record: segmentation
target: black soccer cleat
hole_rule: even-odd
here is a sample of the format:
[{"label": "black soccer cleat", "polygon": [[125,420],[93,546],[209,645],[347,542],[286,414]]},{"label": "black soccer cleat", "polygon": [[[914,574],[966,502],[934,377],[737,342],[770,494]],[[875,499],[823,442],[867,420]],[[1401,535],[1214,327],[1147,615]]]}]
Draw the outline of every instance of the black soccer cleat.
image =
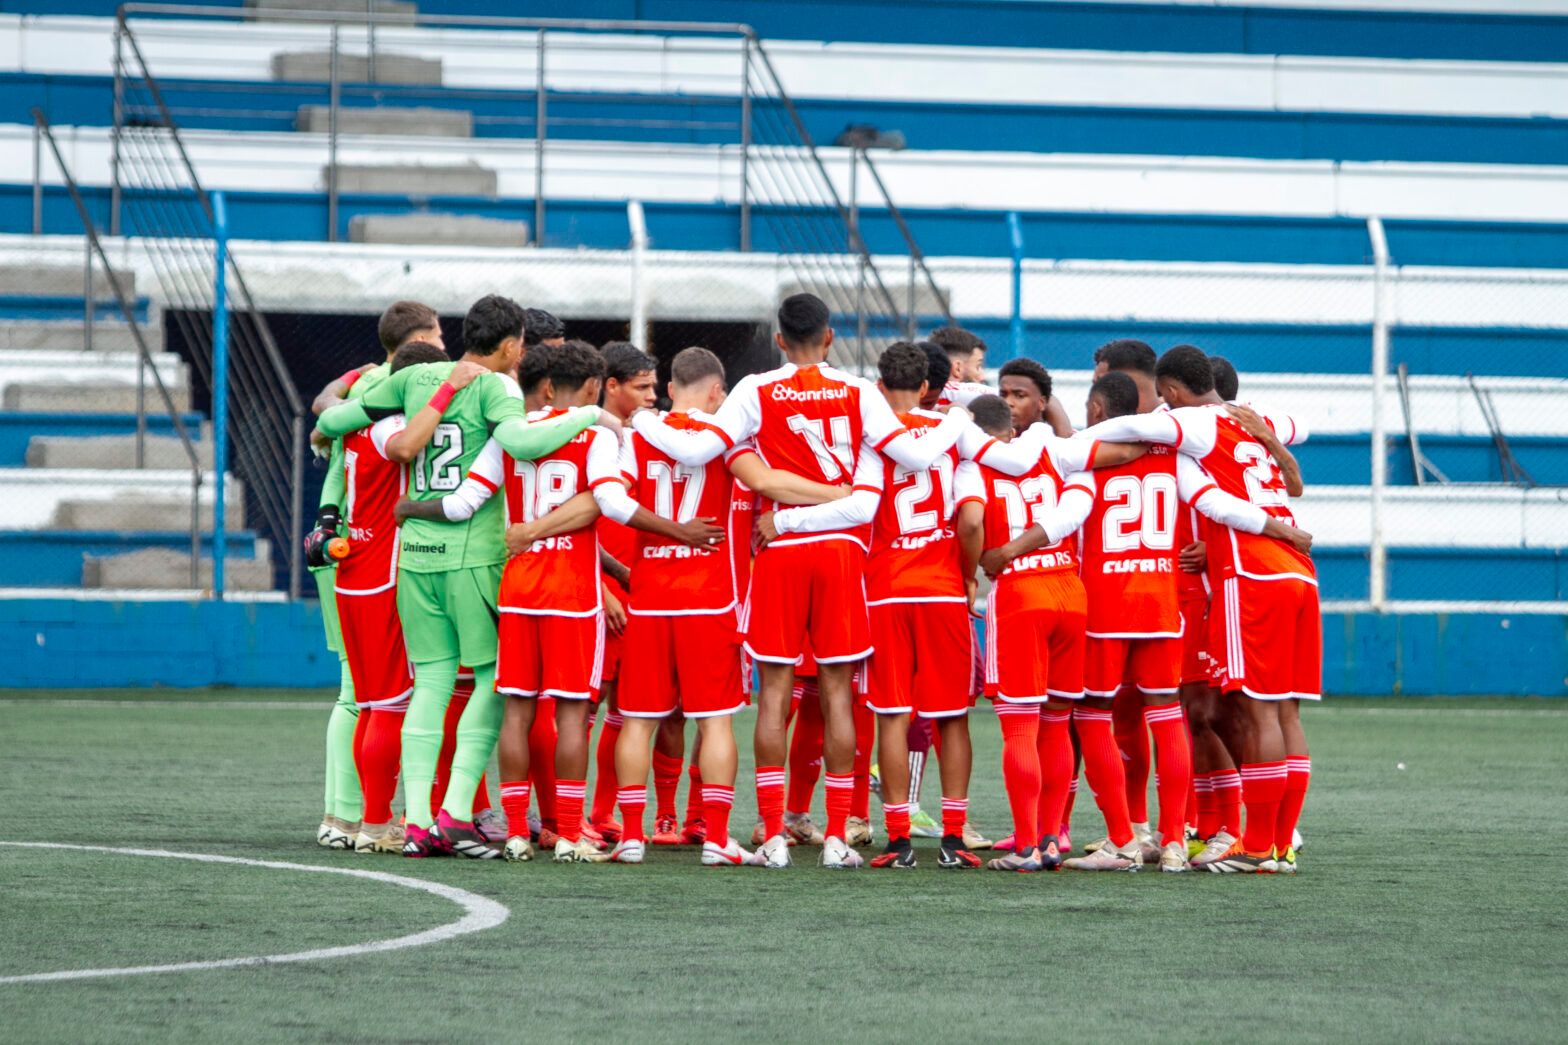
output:
[{"label": "black soccer cleat", "polygon": [[491,845],[483,833],[476,829],[473,824],[457,821],[443,811],[438,816],[437,824],[432,828],[431,835],[443,843],[455,854],[473,859],[496,859],[502,856],[501,851]]},{"label": "black soccer cleat", "polygon": [[884,852],[873,858],[869,864],[873,868],[914,869],[917,865],[916,856],[908,837],[900,838],[890,839]]},{"label": "black soccer cleat", "polygon": [[1059,870],[1062,865],[1062,858],[1058,844],[1057,835],[1047,835],[1042,838],[1039,847],[1041,855],[1042,870],[1053,871]]},{"label": "black soccer cleat", "polygon": [[938,867],[944,869],[979,869],[982,865],[982,861],[974,852],[965,846],[962,837],[950,834],[943,836],[938,851]]}]

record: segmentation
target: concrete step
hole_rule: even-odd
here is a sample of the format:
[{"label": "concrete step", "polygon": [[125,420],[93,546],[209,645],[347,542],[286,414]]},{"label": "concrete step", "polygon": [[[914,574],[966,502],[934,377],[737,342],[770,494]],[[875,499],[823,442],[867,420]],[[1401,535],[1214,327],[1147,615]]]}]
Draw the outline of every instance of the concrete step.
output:
[{"label": "concrete step", "polygon": [[[0,324],[0,349],[63,351],[82,351],[88,349],[85,323],[67,321],[21,320]],[[133,353],[137,351],[137,344],[130,324],[116,321],[98,321],[93,324],[91,350],[97,352],[116,352]],[[160,353],[163,349],[163,332],[158,325],[143,325],[141,329],[149,350]]]},{"label": "concrete step", "polygon": [[[91,437],[35,436],[29,441],[26,457],[27,467],[67,469],[75,468],[136,469],[136,435],[109,435]],[[190,466],[182,441],[176,436],[148,434],[145,441],[143,468],[179,470]],[[201,468],[208,471],[214,467],[210,423],[203,423],[200,431],[191,433],[196,440],[194,447]]]},{"label": "concrete step", "polygon": [[[438,58],[424,58],[406,54],[377,51],[373,73],[368,55],[338,53],[338,76],[340,82],[439,86],[442,82],[442,61]],[[272,55],[271,66],[273,80],[325,83],[331,80],[331,52],[327,50],[280,52]]]},{"label": "concrete step", "polygon": [[[16,262],[0,263],[0,293],[6,296],[21,295],[82,296],[85,284],[83,265],[35,265]],[[101,299],[110,299],[114,296],[112,286],[103,270],[95,262],[93,282],[95,296]],[[115,270],[121,287],[131,299],[136,297],[135,272],[127,270]]]},{"label": "concrete step", "polygon": [[[473,137],[473,115],[470,111],[433,107],[376,106],[372,107],[339,107],[337,133],[348,135],[384,135],[468,138]],[[295,126],[301,132],[328,133],[331,129],[330,106],[306,105],[299,108]]]},{"label": "concrete step", "polygon": [[[56,504],[52,527],[61,530],[162,531],[187,527],[191,519],[189,491],[182,497],[122,492],[113,497],[89,499],[62,499]],[[243,496],[238,483],[230,483],[227,492],[228,510],[224,528],[231,532],[245,529]],[[205,490],[198,517],[198,527],[210,532],[214,525],[210,495]]]},{"label": "concrete step", "polygon": [[[110,556],[83,556],[82,587],[90,589],[176,589],[190,587],[190,554],[167,549],[145,549],[139,551]],[[270,589],[274,586],[270,556],[262,554],[264,542],[258,542],[257,558],[225,557],[225,590],[259,591]],[[198,560],[198,588],[210,589],[213,582],[213,558],[203,557]]]},{"label": "concrete step", "polygon": [[498,219],[479,216],[417,213],[397,215],[383,214],[353,216],[349,226],[350,242],[364,243],[475,246],[492,247],[523,247],[529,244],[529,222]]},{"label": "concrete step", "polygon": [[[137,408],[137,389],[133,383],[83,383],[63,384],[21,381],[6,384],[0,398],[0,410],[63,413],[135,413]],[[191,409],[189,391],[183,384],[176,384],[169,389],[176,409],[182,412]],[[164,412],[164,403],[150,380],[144,399],[148,412]]]},{"label": "concrete step", "polygon": [[[496,196],[498,187],[497,171],[471,163],[457,165],[390,164],[384,165],[339,165],[337,186],[340,193],[394,194],[416,196]],[[323,184],[327,179],[330,168],[323,168]]]},{"label": "concrete step", "polygon": [[[0,469],[0,528],[15,530],[79,530],[168,532],[189,528],[192,479],[189,469],[102,469],[18,467]],[[230,529],[242,525],[244,484],[231,474],[226,489],[230,514]],[[202,475],[199,493],[204,509],[210,509],[215,497],[217,475],[209,471]]]},{"label": "concrete step", "polygon": [[412,24],[417,16],[417,5],[407,0],[245,0],[244,17],[249,21],[281,21],[298,20],[294,17],[298,12],[329,13],[340,15],[335,21],[364,24],[367,11],[378,16],[377,24],[399,23]]}]

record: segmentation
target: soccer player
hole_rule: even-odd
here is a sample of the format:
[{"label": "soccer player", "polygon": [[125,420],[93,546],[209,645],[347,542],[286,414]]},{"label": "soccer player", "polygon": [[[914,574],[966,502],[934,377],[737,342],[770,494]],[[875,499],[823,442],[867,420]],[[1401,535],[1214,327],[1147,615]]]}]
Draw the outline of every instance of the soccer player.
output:
[{"label": "soccer player", "polygon": [[558,346],[566,341],[564,325],[559,318],[546,310],[527,307],[524,311],[525,321],[525,359],[537,346]]},{"label": "soccer player", "polygon": [[[503,705],[495,690],[497,594],[505,549],[499,503],[457,524],[410,517],[401,526],[399,552],[398,607],[409,655],[415,666],[415,687],[405,719],[402,750],[406,803],[405,856],[425,857],[450,848],[477,859],[497,855],[471,823],[473,796],[498,735]],[[491,433],[516,460],[527,461],[555,450],[601,418],[597,407],[573,411],[537,424],[527,423],[516,383],[500,376],[514,368],[522,351],[523,311],[515,302],[492,294],[473,304],[463,322],[464,355],[458,363],[418,364],[390,377],[358,399],[324,412],[317,422],[321,433],[335,438],[399,411],[407,416],[410,441],[421,447],[409,463],[412,500],[437,500],[456,488]],[[475,669],[476,689],[460,721],[449,785],[438,818],[429,797],[441,738],[441,725],[460,662]]]},{"label": "soccer player", "polygon": [[[1209,655],[1216,660],[1220,691],[1235,699],[1244,719],[1242,795],[1246,813],[1243,837],[1207,869],[1219,872],[1295,871],[1295,854],[1290,844],[1310,779],[1310,760],[1300,718],[1300,701],[1321,699],[1321,627],[1315,572],[1309,554],[1298,544],[1228,528],[1207,541],[1210,580],[1219,586],[1221,599],[1211,614]],[[1244,499],[1285,523],[1294,523],[1280,471],[1264,444],[1233,418],[1213,388],[1213,372],[1207,356],[1194,346],[1177,346],[1160,358],[1157,371],[1158,389],[1171,411],[1106,420],[1087,433],[1098,438],[1134,438],[1167,444],[1202,464],[1222,491]],[[1289,442],[1301,441],[1299,426],[1286,417],[1269,422],[1272,431],[1289,430]]]},{"label": "soccer player", "polygon": [[[991,389],[984,385],[984,366],[987,348],[983,340],[969,331],[953,326],[949,326],[933,331],[928,340],[942,348],[948,353],[952,366],[951,377],[943,393],[937,409],[942,409],[954,403],[964,405],[978,395],[991,393]],[[1074,433],[1061,401],[1053,395],[1048,395],[1043,417],[1056,435],[1067,439]]]},{"label": "soccer player", "polygon": [[[779,510],[758,520],[763,539],[872,524],[865,580],[873,649],[860,674],[867,707],[875,713],[887,847],[870,866],[906,869],[917,866],[911,843],[909,733],[912,714],[937,722],[942,738],[943,829],[937,864],[944,869],[978,868],[982,862],[963,842],[972,754],[968,728],[974,636],[970,625],[965,577],[971,578],[980,553],[979,539],[983,497],[975,464],[960,461],[955,447],[942,455],[931,468],[917,472],[893,464],[872,450],[862,448],[851,497],[817,507]],[[928,388],[926,353],[916,345],[900,341],[879,357],[880,391],[913,435],[934,431],[942,416],[917,407]],[[960,529],[974,534],[967,547],[960,548]]]},{"label": "soccer player", "polygon": [[[829,868],[854,868],[864,863],[844,839],[853,783],[855,733],[851,679],[855,666],[872,651],[862,578],[866,546],[864,533],[848,530],[775,540],[756,556],[745,616],[745,649],[759,664],[761,687],[755,742],[759,807],[768,837],[762,848],[769,867],[785,867],[791,862],[783,826],[783,770],[794,665],[800,661],[807,635],[817,660],[825,729],[824,755],[827,816],[822,861]],[[850,480],[862,442],[907,468],[925,470],[952,445],[968,423],[968,412],[954,406],[945,422],[919,438],[908,433],[871,383],[826,364],[833,337],[828,307],[813,294],[786,297],[779,310],[776,342],[789,361],[781,368],[743,378],[705,429],[678,430],[645,411],[632,418],[637,432],[679,463],[697,468],[747,439],[755,437],[758,454],[770,465],[831,486]]]},{"label": "soccer player", "polygon": [[1156,388],[1155,374],[1157,355],[1146,342],[1134,339],[1118,339],[1101,346],[1094,354],[1095,365],[1093,375],[1095,381],[1111,372],[1124,373],[1134,381],[1139,395],[1138,413],[1147,413],[1159,405],[1160,400]]}]

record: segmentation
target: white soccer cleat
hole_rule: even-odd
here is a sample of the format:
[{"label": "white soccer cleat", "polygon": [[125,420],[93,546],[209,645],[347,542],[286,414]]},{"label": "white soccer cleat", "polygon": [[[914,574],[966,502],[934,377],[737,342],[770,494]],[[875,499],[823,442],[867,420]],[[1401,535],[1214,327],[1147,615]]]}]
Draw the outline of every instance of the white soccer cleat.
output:
[{"label": "white soccer cleat", "polygon": [[403,831],[394,822],[380,825],[363,824],[355,838],[353,848],[356,853],[401,854],[405,837]]},{"label": "white soccer cleat", "polygon": [[784,817],[785,834],[791,839],[790,844],[799,844],[819,846],[824,842],[823,831],[813,823],[809,813],[793,813],[785,812]]},{"label": "white soccer cleat", "polygon": [[473,817],[473,826],[491,842],[498,842],[509,837],[510,833],[509,826],[504,815],[493,808],[488,808]]},{"label": "white soccer cleat", "polygon": [[327,840],[332,829],[328,821],[325,817],[318,827],[316,838],[317,844],[324,847],[327,846]]},{"label": "white soccer cleat", "polygon": [[1191,858],[1190,863],[1193,868],[1203,868],[1223,858],[1237,840],[1235,836],[1225,831],[1220,831],[1208,840],[1202,851]]},{"label": "white soccer cleat", "polygon": [[609,855],[609,861],[624,864],[640,864],[644,861],[645,849],[644,842],[639,839],[623,839],[616,844]]},{"label": "white soccer cleat", "polygon": [[766,860],[761,852],[753,853],[742,848],[734,838],[730,838],[725,846],[720,846],[711,841],[704,841],[700,861],[702,866],[766,866]]},{"label": "white soccer cleat", "polygon": [[358,824],[350,825],[338,818],[329,818],[321,825],[325,830],[325,836],[318,829],[318,844],[330,849],[352,851],[355,847],[355,842],[358,831]]},{"label": "white soccer cleat", "polygon": [[1165,845],[1160,852],[1158,864],[1160,872],[1171,873],[1184,873],[1191,869],[1186,853],[1186,846],[1184,842],[1174,841]]},{"label": "white soccer cleat", "polygon": [[561,838],[557,840],[553,855],[553,861],[559,863],[599,863],[607,861],[610,856],[596,847],[585,838],[574,842]]},{"label": "white soccer cleat", "polygon": [[1292,840],[1290,848],[1294,850],[1300,850],[1304,849],[1304,840],[1298,828],[1293,830]]},{"label": "white soccer cleat", "polygon": [[962,830],[962,838],[965,848],[972,850],[979,850],[990,849],[995,845],[994,841],[985,837],[972,823],[965,821]]},{"label": "white soccer cleat", "polygon": [[1276,856],[1275,860],[1277,873],[1293,875],[1297,873],[1297,859],[1295,847],[1291,846],[1283,853]]},{"label": "white soccer cleat", "polygon": [[928,838],[937,839],[943,835],[941,824],[921,809],[917,802],[910,802],[910,837],[915,838]]},{"label": "white soccer cleat", "polygon": [[1071,858],[1063,861],[1063,866],[1069,869],[1088,871],[1136,871],[1143,866],[1143,857],[1141,845],[1136,837],[1121,847],[1106,845],[1084,856]]},{"label": "white soccer cleat", "polygon": [[775,835],[765,841],[758,853],[763,859],[762,866],[775,869],[787,868],[791,866],[792,862],[789,850],[789,842],[785,835]]},{"label": "white soccer cleat", "polygon": [[850,817],[846,819],[845,832],[845,841],[851,846],[868,846],[874,843],[874,831],[868,820],[858,817]]},{"label": "white soccer cleat", "polygon": [[857,869],[862,867],[864,863],[863,858],[842,839],[831,836],[825,840],[820,860],[821,867],[832,869]]},{"label": "white soccer cleat", "polygon": [[1135,839],[1140,843],[1143,863],[1150,864],[1157,862],[1160,858],[1161,850],[1155,839],[1151,826],[1148,822],[1133,822],[1132,827]]},{"label": "white soccer cleat", "polygon": [[535,849],[530,839],[526,836],[512,836],[506,840],[503,850],[503,856],[506,860],[514,862],[524,862],[531,861],[535,855]]}]

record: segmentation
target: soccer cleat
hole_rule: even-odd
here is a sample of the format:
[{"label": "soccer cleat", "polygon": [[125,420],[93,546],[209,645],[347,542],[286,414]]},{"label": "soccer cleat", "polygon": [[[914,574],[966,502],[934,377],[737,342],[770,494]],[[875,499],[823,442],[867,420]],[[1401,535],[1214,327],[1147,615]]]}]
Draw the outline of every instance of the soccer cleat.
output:
[{"label": "soccer cleat", "polygon": [[510,836],[509,826],[503,814],[493,808],[486,808],[474,816],[473,821],[474,828],[490,842],[501,843]]},{"label": "soccer cleat", "polygon": [[970,850],[980,850],[992,848],[994,844],[991,840],[986,838],[972,823],[967,821],[963,824],[962,833],[962,842],[964,847]]},{"label": "soccer cleat", "polygon": [[1297,859],[1295,846],[1290,846],[1276,858],[1276,873],[1293,875],[1297,873]]},{"label": "soccer cleat", "polygon": [[990,870],[1022,873],[1031,873],[1040,872],[1043,868],[1039,852],[1030,850],[1022,853],[1015,851],[1004,856],[990,860],[986,865]]},{"label": "soccer cleat", "polygon": [[706,843],[707,835],[705,823],[700,818],[689,821],[682,826],[680,834],[681,844],[690,845],[702,845]]},{"label": "soccer cleat", "polygon": [[613,845],[621,840],[623,835],[623,825],[617,821],[610,819],[596,822],[591,825],[593,829],[605,843]]},{"label": "soccer cleat", "polygon": [[1063,864],[1062,851],[1057,836],[1046,836],[1042,839],[1039,849],[1042,869],[1048,871],[1058,871]]},{"label": "soccer cleat", "polygon": [[501,856],[500,851],[489,844],[488,839],[470,822],[458,821],[443,810],[438,813],[437,822],[431,833],[456,854],[473,859],[495,859]]},{"label": "soccer cleat", "polygon": [[1186,845],[1180,841],[1172,841],[1164,846],[1161,851],[1158,863],[1160,872],[1173,873],[1184,873],[1191,869],[1186,852]]},{"label": "soccer cleat", "polygon": [[751,842],[754,847],[760,847],[766,842],[765,825],[763,821],[759,820],[754,827],[751,837]]},{"label": "soccer cleat", "polygon": [[1236,842],[1236,837],[1225,831],[1220,831],[1210,838],[1200,852],[1190,857],[1190,863],[1195,868],[1203,868],[1223,858]]},{"label": "soccer cleat", "polygon": [[1143,866],[1143,857],[1141,845],[1136,837],[1121,847],[1107,845],[1081,857],[1070,858],[1063,861],[1063,866],[1068,869],[1090,871],[1135,871]]},{"label": "soccer cleat", "polygon": [[1012,852],[1015,848],[1015,835],[1010,833],[993,844],[992,848],[998,851],[1007,852]]},{"label": "soccer cleat", "polygon": [[579,831],[580,837],[601,850],[608,850],[609,846],[604,837],[585,817],[581,822]]},{"label": "soccer cleat", "polygon": [[1157,862],[1160,858],[1161,849],[1156,843],[1150,823],[1145,822],[1134,822],[1132,826],[1135,837],[1140,844],[1142,852],[1142,862],[1148,864]]},{"label": "soccer cleat", "polygon": [[784,817],[785,832],[792,840],[790,844],[801,844],[819,846],[825,843],[825,838],[821,830],[812,821],[809,813],[795,813],[785,812]]},{"label": "soccer cleat", "polygon": [[540,848],[552,851],[560,839],[560,835],[555,830],[541,826],[538,836],[537,841]]},{"label": "soccer cleat", "polygon": [[824,842],[820,862],[821,867],[832,869],[858,869],[864,865],[864,860],[846,841],[835,836],[826,838]]},{"label": "soccer cleat", "polygon": [[374,853],[393,854],[402,852],[404,840],[404,834],[395,823],[389,823],[380,825],[362,824],[360,831],[355,837],[353,848],[356,853]]},{"label": "soccer cleat", "polygon": [[[741,847],[732,836],[724,847],[714,842],[704,841],[700,861],[702,866],[765,866],[765,859],[762,853],[751,853]],[[787,845],[785,849],[787,855]]]},{"label": "soccer cleat", "polygon": [[1289,848],[1293,850],[1304,850],[1304,840],[1299,830],[1293,828],[1292,841]]},{"label": "soccer cleat", "polygon": [[330,849],[341,850],[353,850],[355,846],[355,839],[358,832],[358,825],[351,825],[338,818],[330,817],[321,825],[325,830],[325,837],[318,829],[318,844]]},{"label": "soccer cleat", "polygon": [[602,863],[610,856],[585,838],[573,842],[561,837],[556,843],[553,854],[553,861],[559,863]]},{"label": "soccer cleat", "polygon": [[757,854],[764,860],[762,866],[775,869],[791,867],[792,863],[789,851],[790,844],[784,835],[775,835],[765,840]]},{"label": "soccer cleat", "polygon": [[850,817],[846,819],[845,834],[845,841],[853,847],[873,845],[874,841],[874,834],[872,826],[866,819],[858,817]]},{"label": "soccer cleat", "polygon": [[653,845],[677,845],[682,844],[681,833],[678,828],[677,821],[673,815],[665,814],[656,818],[654,831],[650,840]]},{"label": "soccer cleat", "polygon": [[535,849],[530,839],[526,836],[512,836],[506,841],[502,854],[507,861],[518,862],[527,862],[532,860],[535,854]]},{"label": "soccer cleat", "polygon": [[432,831],[409,823],[404,830],[403,856],[411,858],[423,858],[447,855],[450,851],[441,838]]},{"label": "soccer cleat", "polygon": [[879,763],[873,763],[869,771],[869,790],[870,794],[875,795],[880,802],[882,796]]},{"label": "soccer cleat", "polygon": [[527,822],[528,834],[531,841],[539,842],[544,831],[541,819],[536,812],[530,811],[528,815]]},{"label": "soccer cleat", "polygon": [[912,837],[929,838],[940,838],[942,833],[940,824],[915,804],[911,802],[910,819],[910,832]]},{"label": "soccer cleat", "polygon": [[1238,840],[1227,851],[1223,857],[1207,865],[1208,870],[1215,873],[1249,873],[1272,874],[1278,870],[1272,847],[1265,853],[1249,853],[1243,849],[1241,844]]},{"label": "soccer cleat", "polygon": [[1085,845],[1084,850],[1085,854],[1092,854],[1109,845],[1110,845],[1109,838],[1102,835],[1102,837]]},{"label": "soccer cleat", "polygon": [[318,827],[318,831],[316,837],[317,844],[325,847],[332,828],[328,822],[328,818],[324,817],[322,822]]},{"label": "soccer cleat", "polygon": [[1068,825],[1061,824],[1057,838],[1058,842],[1059,852],[1064,854],[1072,851],[1072,845]]},{"label": "soccer cleat", "polygon": [[645,849],[644,842],[640,839],[621,839],[609,854],[609,861],[626,864],[640,864],[644,861]]},{"label": "soccer cleat", "polygon": [[889,841],[885,850],[870,861],[870,867],[877,868],[914,869],[917,865],[915,852],[908,838],[897,838]]},{"label": "soccer cleat", "polygon": [[1208,846],[1204,840],[1195,836],[1187,841],[1187,855],[1190,860],[1205,852]]},{"label": "soccer cleat", "polygon": [[982,867],[982,861],[960,837],[947,834],[942,840],[938,850],[938,867],[942,869],[975,869]]}]

